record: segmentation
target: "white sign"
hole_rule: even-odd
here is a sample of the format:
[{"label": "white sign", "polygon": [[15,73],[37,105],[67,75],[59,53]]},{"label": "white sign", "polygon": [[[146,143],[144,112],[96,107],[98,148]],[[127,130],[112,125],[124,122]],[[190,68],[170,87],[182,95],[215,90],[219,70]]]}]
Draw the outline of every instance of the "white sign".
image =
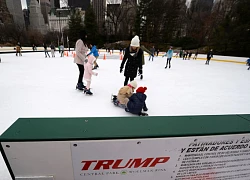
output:
[{"label": "white sign", "polygon": [[118,140],[94,141],[76,142],[71,144],[72,157],[75,180],[230,180],[250,180],[250,134],[242,134],[240,135],[203,136],[197,137],[180,137],[172,138],[150,139]]}]

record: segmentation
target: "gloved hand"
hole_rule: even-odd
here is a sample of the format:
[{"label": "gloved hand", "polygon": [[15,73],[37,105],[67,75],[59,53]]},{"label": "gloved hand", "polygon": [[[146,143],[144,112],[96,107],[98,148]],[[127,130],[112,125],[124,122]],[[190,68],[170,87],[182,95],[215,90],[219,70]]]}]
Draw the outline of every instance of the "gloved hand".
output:
[{"label": "gloved hand", "polygon": [[138,76],[142,75],[142,69],[139,69]]},{"label": "gloved hand", "polygon": [[123,71],[123,68],[120,68],[120,73],[124,72]]},{"label": "gloved hand", "polygon": [[152,57],[154,57],[154,54],[151,54]]}]

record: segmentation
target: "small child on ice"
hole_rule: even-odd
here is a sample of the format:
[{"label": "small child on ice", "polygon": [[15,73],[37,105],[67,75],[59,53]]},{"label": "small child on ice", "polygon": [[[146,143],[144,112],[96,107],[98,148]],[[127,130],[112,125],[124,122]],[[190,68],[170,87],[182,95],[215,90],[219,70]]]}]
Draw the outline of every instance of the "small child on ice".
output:
[{"label": "small child on ice", "polygon": [[134,91],[137,87],[137,82],[135,81],[131,81],[130,84],[127,85],[122,87],[119,91],[117,96],[113,96],[113,101],[114,105],[118,106],[122,108],[126,108],[130,97],[132,96]]},{"label": "small child on ice", "polygon": [[142,111],[146,111],[148,110],[145,102],[147,97],[145,94],[144,94],[147,89],[146,87],[139,87],[136,91],[136,93],[135,93],[130,97],[128,102],[127,104],[127,108],[125,108],[125,111],[134,114],[141,116],[148,116],[148,114],[141,111],[144,110]]},{"label": "small child on ice", "polygon": [[99,73],[95,73],[93,70],[92,72],[93,64],[96,59],[93,55],[89,55],[88,57],[89,58],[85,60],[84,67],[84,78],[86,82],[87,80],[87,85],[85,91],[84,89],[84,93],[89,94],[87,95],[91,95],[94,94],[90,91],[90,87],[92,75],[93,75],[97,76],[98,74]]}]

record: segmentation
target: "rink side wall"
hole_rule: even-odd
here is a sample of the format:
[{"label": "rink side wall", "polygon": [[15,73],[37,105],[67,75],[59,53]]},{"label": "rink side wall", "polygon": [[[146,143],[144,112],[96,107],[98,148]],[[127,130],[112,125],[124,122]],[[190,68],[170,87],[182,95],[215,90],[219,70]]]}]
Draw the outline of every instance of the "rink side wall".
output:
[{"label": "rink side wall", "polygon": [[[169,116],[165,117],[161,116],[150,117],[113,117],[57,118],[20,118],[9,127],[0,137],[0,149],[5,162],[11,175],[12,179],[27,180],[84,180],[151,180],[153,175],[155,180],[186,178],[188,174],[178,173],[185,162],[182,158],[191,153],[199,155],[209,151],[215,152],[219,150],[230,153],[230,149],[222,150],[223,146],[236,145],[244,145],[245,152],[250,151],[250,114],[243,114],[239,115],[217,115],[195,116]],[[217,142],[214,144],[201,146],[198,142]],[[242,154],[231,158],[243,159],[249,157]],[[85,160],[92,160],[90,167]],[[209,172],[217,169],[210,166]],[[117,167],[121,159],[125,161]],[[209,161],[211,158],[207,158],[200,161]],[[199,170],[196,170],[196,174],[199,174]],[[221,159],[212,159],[220,161]],[[239,161],[236,163],[243,163]]]},{"label": "rink side wall", "polygon": [[[214,57],[210,60],[213,61],[224,62],[228,62],[240,64],[245,64],[248,57],[242,57],[226,56],[214,55]],[[0,47],[0,54],[13,53],[15,53],[14,47]],[[23,47],[22,53],[31,53],[33,52],[32,47]],[[199,54],[197,60],[206,60],[206,54]],[[37,47],[37,51],[34,52],[44,52],[44,48],[42,47]],[[99,49],[100,56],[106,53],[106,50],[104,49]],[[120,51],[118,50],[114,50],[114,53],[111,54],[118,55],[119,55]],[[161,52],[160,51],[159,56],[163,56],[165,53],[166,52]],[[176,53],[180,51],[175,51],[173,59],[174,58],[175,58]],[[191,60],[193,60],[194,53],[193,52]],[[68,49],[69,48],[65,47],[65,51],[68,51]],[[144,52],[145,55],[148,56],[148,53]],[[72,52],[74,49],[74,48],[70,48]],[[50,49],[48,46],[48,51],[50,51]],[[56,46],[56,51],[58,51],[58,49]]]}]

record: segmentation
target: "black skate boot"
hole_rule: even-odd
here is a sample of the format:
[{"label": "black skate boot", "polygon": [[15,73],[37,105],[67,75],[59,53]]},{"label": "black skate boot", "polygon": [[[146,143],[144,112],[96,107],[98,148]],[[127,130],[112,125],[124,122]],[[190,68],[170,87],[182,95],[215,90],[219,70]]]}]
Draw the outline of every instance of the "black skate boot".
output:
[{"label": "black skate boot", "polygon": [[148,114],[146,113],[141,112],[137,115],[142,116],[148,116]]},{"label": "black skate boot", "polygon": [[143,75],[141,75],[140,77],[141,81],[143,79]]},{"label": "black skate boot", "polygon": [[89,90],[91,89],[88,89],[84,90],[84,93],[87,95],[93,95],[93,93]]},{"label": "black skate boot", "polygon": [[85,88],[86,87],[82,84],[84,83],[77,83],[76,88],[77,89],[83,91]]},{"label": "black skate boot", "polygon": [[117,100],[117,96],[116,95],[112,95],[111,98],[112,102],[115,102]]},{"label": "black skate boot", "polygon": [[148,111],[148,108],[147,107],[143,107],[143,111]]}]

